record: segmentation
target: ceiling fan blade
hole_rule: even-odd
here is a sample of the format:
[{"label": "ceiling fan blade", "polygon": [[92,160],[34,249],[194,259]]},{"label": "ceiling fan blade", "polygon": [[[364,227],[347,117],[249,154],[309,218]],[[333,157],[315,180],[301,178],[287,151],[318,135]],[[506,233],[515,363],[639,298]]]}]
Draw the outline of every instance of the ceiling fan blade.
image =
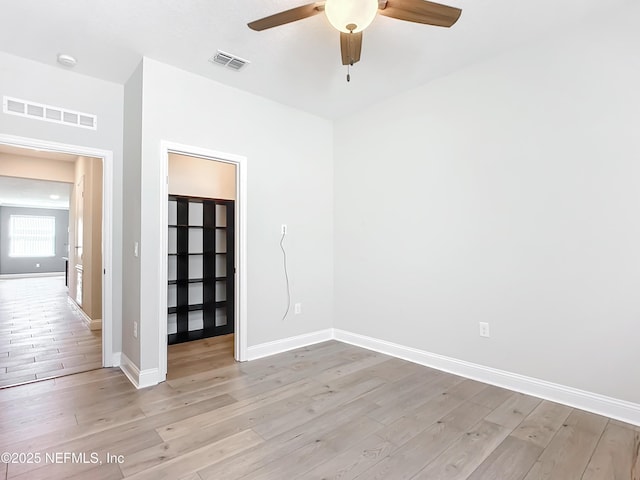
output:
[{"label": "ceiling fan blade", "polygon": [[457,21],[461,14],[462,10],[457,8],[424,0],[388,0],[385,7],[378,11],[379,14],[398,19],[412,22],[445,27],[451,27]]},{"label": "ceiling fan blade", "polygon": [[248,27],[256,31],[260,31],[296,21],[316,15],[322,11],[322,6],[316,3],[313,3],[298,7],[275,14],[252,22],[248,24]]},{"label": "ceiling fan blade", "polygon": [[342,60],[342,65],[352,65],[360,60],[362,44],[362,32],[354,33],[346,33],[340,32],[340,40]]}]

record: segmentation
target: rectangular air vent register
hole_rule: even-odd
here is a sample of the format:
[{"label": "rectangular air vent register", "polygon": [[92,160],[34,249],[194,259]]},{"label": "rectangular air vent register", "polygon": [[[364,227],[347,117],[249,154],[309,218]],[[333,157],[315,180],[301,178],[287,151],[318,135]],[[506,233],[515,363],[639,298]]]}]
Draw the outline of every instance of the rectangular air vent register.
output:
[{"label": "rectangular air vent register", "polygon": [[217,64],[230,69],[238,71],[250,63],[250,62],[237,56],[218,50],[216,54],[208,60],[212,63]]},{"label": "rectangular air vent register", "polygon": [[45,121],[57,123],[88,129],[97,130],[97,115],[79,112],[68,109],[5,96],[3,98],[3,113]]}]

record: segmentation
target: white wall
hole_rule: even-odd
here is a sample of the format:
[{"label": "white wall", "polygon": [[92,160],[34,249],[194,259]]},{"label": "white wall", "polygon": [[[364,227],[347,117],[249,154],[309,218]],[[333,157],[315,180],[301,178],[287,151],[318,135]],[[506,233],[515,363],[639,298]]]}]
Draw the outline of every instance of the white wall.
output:
[{"label": "white wall", "polygon": [[[141,239],[141,369],[155,368],[158,362],[158,327],[167,314],[160,311],[157,279],[160,273],[159,243],[160,221],[159,205],[160,165],[160,141],[165,140],[245,156],[248,160],[248,346],[331,327],[332,309],[333,249],[332,124],[328,121],[145,58],[144,62],[143,95]],[[282,222],[288,224],[290,232],[286,240],[288,252],[293,301],[303,303],[304,314],[281,319],[287,305],[279,233]]]},{"label": "white wall", "polygon": [[[640,99],[639,12],[637,5],[615,17],[601,17],[544,42],[474,66],[384,102],[335,123],[335,327],[432,352],[638,403],[640,395],[636,379],[640,377],[640,303]],[[490,322],[492,338],[479,338],[478,321]]]},{"label": "white wall", "polygon": [[134,255],[134,244],[140,241],[141,215],[140,210],[142,127],[142,97],[143,65],[141,61],[138,66],[124,87],[124,159],[123,200],[124,204],[123,217],[123,274],[122,352],[133,362],[138,366],[140,361],[140,347],[139,338],[134,338],[134,322],[140,322],[140,259]]},{"label": "white wall", "polygon": [[112,258],[113,267],[112,278],[114,283],[112,312],[113,318],[113,350],[117,352],[121,350],[121,328],[122,294],[117,286],[122,284],[122,170],[123,86],[74,73],[60,68],[53,67],[0,52],[0,96],[5,95],[98,115],[98,129],[94,131],[0,113],[0,133],[80,146],[113,151],[113,226],[111,243],[113,247]]}]

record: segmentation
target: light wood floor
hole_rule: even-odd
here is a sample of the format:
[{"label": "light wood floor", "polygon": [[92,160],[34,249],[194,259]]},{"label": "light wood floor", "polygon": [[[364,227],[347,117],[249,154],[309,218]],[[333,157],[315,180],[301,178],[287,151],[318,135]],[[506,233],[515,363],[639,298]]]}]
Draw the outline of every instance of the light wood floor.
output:
[{"label": "light wood floor", "polygon": [[50,277],[0,279],[0,388],[45,378],[50,378],[102,367],[101,352],[101,331],[92,332],[67,302],[67,289],[64,284],[64,276]]},{"label": "light wood floor", "polygon": [[168,362],[167,369],[167,379],[172,380],[197,374],[232,365],[235,363],[234,356],[234,334],[208,338],[201,340],[172,345],[168,346],[168,351],[167,358]]},{"label": "light wood floor", "polygon": [[[529,480],[639,480],[640,429],[606,418],[437,371],[355,347],[333,341],[242,364],[211,361],[212,369],[189,374],[186,347],[177,348],[185,375],[137,392],[118,369],[103,369],[0,391],[1,451],[24,453],[95,452],[104,464],[76,463],[43,464],[8,464],[4,473],[9,479],[134,479],[209,480],[267,479],[282,480],[330,479]],[[105,455],[123,455],[123,463],[107,463]]]}]

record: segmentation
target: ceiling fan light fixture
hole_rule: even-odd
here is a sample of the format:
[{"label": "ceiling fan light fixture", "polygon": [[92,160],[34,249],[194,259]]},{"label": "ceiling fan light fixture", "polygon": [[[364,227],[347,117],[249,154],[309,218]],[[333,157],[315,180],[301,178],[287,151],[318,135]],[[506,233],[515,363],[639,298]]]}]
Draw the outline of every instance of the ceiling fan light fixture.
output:
[{"label": "ceiling fan light fixture", "polygon": [[357,33],[362,31],[370,25],[375,17],[378,9],[378,0],[326,0],[325,7],[325,13],[332,26],[338,30],[345,33]]}]

